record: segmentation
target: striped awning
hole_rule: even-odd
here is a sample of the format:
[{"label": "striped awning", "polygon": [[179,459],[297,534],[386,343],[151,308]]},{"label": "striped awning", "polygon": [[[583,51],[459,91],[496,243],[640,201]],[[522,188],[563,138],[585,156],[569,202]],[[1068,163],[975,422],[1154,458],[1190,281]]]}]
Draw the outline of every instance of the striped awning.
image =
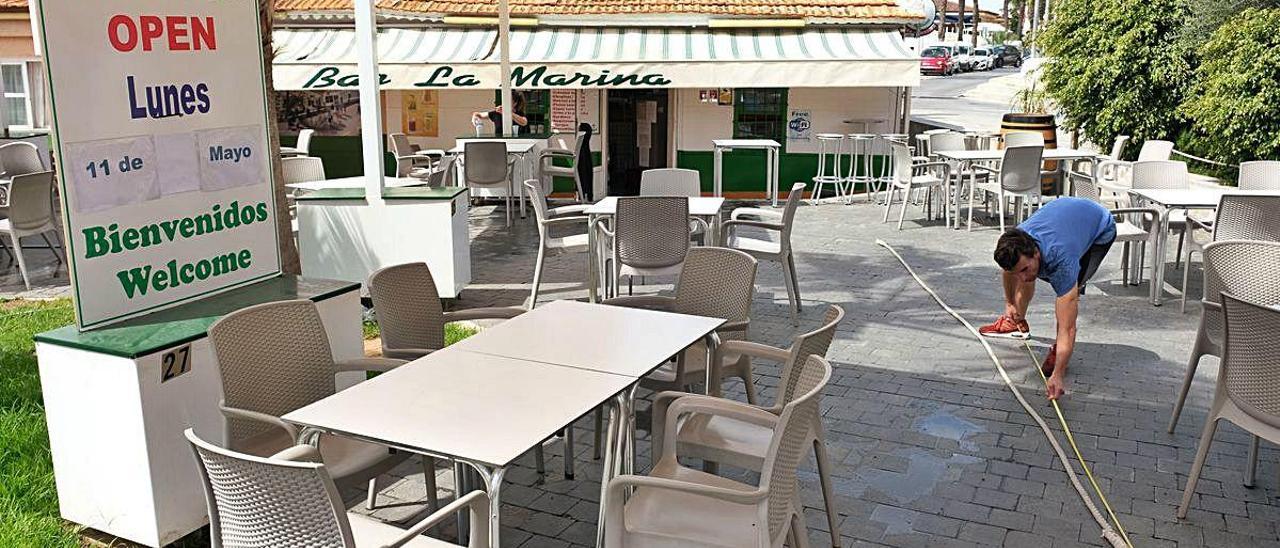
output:
[{"label": "striped awning", "polygon": [[[511,37],[513,80],[517,88],[657,87],[680,88],[721,87],[820,87],[913,86],[919,83],[918,61],[895,30],[820,28],[800,29],[566,28],[513,29]],[[498,88],[497,30],[482,28],[386,28],[378,33],[379,63],[385,89]],[[276,89],[338,89],[355,87],[356,46],[354,29],[278,29],[272,34],[277,52],[273,65]]]}]

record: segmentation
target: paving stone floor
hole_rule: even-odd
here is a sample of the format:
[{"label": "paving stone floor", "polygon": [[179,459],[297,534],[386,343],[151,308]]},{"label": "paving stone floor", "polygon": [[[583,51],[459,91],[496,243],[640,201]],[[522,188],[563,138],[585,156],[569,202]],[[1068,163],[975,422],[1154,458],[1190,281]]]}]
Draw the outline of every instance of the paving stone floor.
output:
[{"label": "paving stone floor", "polygon": [[[949,230],[911,210],[902,231],[880,221],[882,209],[862,202],[802,207],[794,234],[804,306],[798,328],[789,321],[780,268],[767,262],[760,265],[750,339],[784,347],[793,335],[816,327],[827,303],[843,306],[848,313],[828,354],[837,369],[822,401],[828,448],[833,459],[842,546],[1024,546],[1046,548],[1100,545],[1099,531],[1076,496],[1044,436],[1004,387],[983,350],[958,323],[941,311],[874,240],[881,238],[895,246],[948,302],[977,325],[1002,310],[998,273],[990,254],[999,231],[988,223],[969,232]],[[1201,307],[1194,303],[1181,315],[1176,300],[1156,309],[1147,302],[1147,286],[1121,286],[1117,245],[1084,297],[1064,410],[1083,451],[1136,546],[1278,546],[1277,451],[1264,445],[1255,489],[1241,484],[1249,438],[1233,425],[1221,427],[1187,521],[1174,518],[1211,395],[1218,360],[1204,359],[1176,434],[1165,434],[1168,416],[1194,337]],[[548,443],[545,481],[533,471],[531,455],[509,473],[503,495],[503,546],[587,546],[594,542],[601,465],[591,458],[591,420],[577,424],[577,481],[562,479],[562,443]],[[473,283],[456,303],[457,308],[522,304],[532,277],[537,232],[530,218],[505,228],[500,210],[485,205],[471,213]],[[396,522],[424,514],[421,466],[407,462],[385,484],[375,517]],[[549,256],[542,300],[584,298],[585,255]],[[1002,359],[1040,413],[1056,426],[1027,353],[1019,344],[995,344]],[[65,295],[66,269],[50,280],[51,260],[38,267],[36,291],[24,292],[14,267],[0,275],[0,291],[7,296]],[[811,541],[818,547],[830,540],[812,460],[801,472]],[[1041,283],[1042,293],[1029,312],[1036,352],[1044,353],[1054,330],[1051,292]],[[765,398],[772,398],[779,371],[777,364],[756,363],[756,382]],[[451,496],[452,474],[442,462],[438,474],[442,498]],[[649,463],[647,436],[642,430],[638,466]],[[557,344],[604,344],[567,334]],[[1167,281],[1178,285],[1182,272],[1169,267]],[[1193,265],[1193,296],[1198,296],[1199,264]],[[362,508],[360,493],[348,492],[352,508]],[[728,385],[728,395],[742,399],[741,386]],[[654,285],[636,291],[662,291],[670,286]],[[453,535],[451,523],[440,534]]]},{"label": "paving stone floor", "polygon": [[[779,266],[761,263],[750,339],[784,347],[793,335],[816,327],[828,302],[849,312],[828,353],[837,369],[822,404],[834,471],[842,546],[1024,546],[1054,548],[1104,544],[1046,439],[1000,381],[984,351],[957,322],[942,312],[875,240],[880,237],[894,246],[946,300],[977,325],[1003,310],[997,270],[990,255],[999,231],[989,223],[970,232],[949,230],[911,210],[902,231],[881,222],[882,208],[861,203],[803,206],[794,235],[804,307],[799,327],[791,325]],[[1165,433],[1172,400],[1183,376],[1201,308],[1194,303],[1181,315],[1176,300],[1158,308],[1147,303],[1148,286],[1122,286],[1117,245],[1090,287],[1082,305],[1077,346],[1063,407],[1082,450],[1136,546],[1278,546],[1277,452],[1264,447],[1255,489],[1241,486],[1249,437],[1232,425],[1221,427],[1187,521],[1174,517],[1210,399],[1218,360],[1205,358],[1176,434]],[[511,474],[503,496],[504,546],[581,546],[593,544],[599,488],[599,462],[591,460],[591,420],[577,424],[577,481],[565,481],[560,474],[562,443],[548,443],[548,474],[542,484],[531,468],[532,456]],[[526,298],[533,268],[537,231],[530,220],[507,229],[492,206],[473,212],[473,281],[456,306],[518,305]],[[585,255],[549,256],[543,299],[584,298]],[[395,521],[423,512],[421,471],[411,463],[385,493],[392,506],[372,514]],[[1018,344],[996,344],[999,355],[1039,412],[1057,427],[1025,349]],[[830,540],[812,459],[804,467],[802,482],[811,541],[818,547]],[[1029,313],[1036,352],[1044,353],[1054,332],[1051,293],[1045,285]],[[780,369],[774,364],[756,363],[756,384],[771,399]],[[453,478],[442,463],[439,480],[444,497]],[[650,462],[643,431],[638,463]],[[568,332],[559,344],[606,343],[578,340]],[[1169,267],[1167,281],[1178,285],[1182,272]],[[740,386],[730,386],[730,395],[742,399]],[[670,286],[651,286],[637,291],[662,291]]]}]

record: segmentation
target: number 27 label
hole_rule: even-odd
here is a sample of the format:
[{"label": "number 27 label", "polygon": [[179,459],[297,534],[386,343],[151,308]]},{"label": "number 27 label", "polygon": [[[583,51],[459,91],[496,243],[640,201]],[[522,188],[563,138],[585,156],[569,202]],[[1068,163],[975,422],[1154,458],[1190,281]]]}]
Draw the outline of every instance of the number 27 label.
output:
[{"label": "number 27 label", "polygon": [[165,382],[189,372],[191,367],[190,358],[190,345],[186,345],[165,353],[162,357],[162,374],[161,383]]}]

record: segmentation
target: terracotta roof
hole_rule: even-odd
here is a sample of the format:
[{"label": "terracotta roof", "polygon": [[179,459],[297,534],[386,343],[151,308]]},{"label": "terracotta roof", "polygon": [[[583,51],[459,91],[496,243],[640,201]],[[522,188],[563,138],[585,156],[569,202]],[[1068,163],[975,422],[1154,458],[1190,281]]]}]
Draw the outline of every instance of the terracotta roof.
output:
[{"label": "terracotta roof", "polygon": [[28,8],[28,0],[0,0],[0,11],[26,11]]},{"label": "terracotta roof", "polygon": [[[682,14],[789,18],[794,17],[847,19],[874,21],[911,19],[920,16],[918,11],[902,8],[895,0],[510,0],[512,14],[527,16],[552,15],[639,15]],[[469,15],[496,15],[497,1],[491,0],[376,0],[378,9],[390,12],[421,14]],[[331,11],[352,9],[352,0],[276,0],[277,11]]]}]

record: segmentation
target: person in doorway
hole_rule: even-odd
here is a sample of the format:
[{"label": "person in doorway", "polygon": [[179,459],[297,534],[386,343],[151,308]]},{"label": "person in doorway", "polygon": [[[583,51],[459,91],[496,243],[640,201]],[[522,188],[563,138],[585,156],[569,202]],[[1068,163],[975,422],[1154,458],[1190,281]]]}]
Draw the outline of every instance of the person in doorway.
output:
[{"label": "person in doorway", "polygon": [[1046,390],[1048,398],[1056,400],[1064,394],[1066,370],[1073,351],[1080,297],[1085,291],[1085,284],[1093,276],[1116,238],[1116,224],[1110,211],[1093,201],[1079,198],[1063,197],[1050,202],[1017,227],[1009,229],[999,238],[993,257],[1001,268],[1006,310],[996,321],[979,329],[983,336],[1027,339],[1031,332],[1024,315],[1034,294],[1036,278],[1048,281],[1056,294],[1055,311],[1057,327],[1055,341],[1043,361],[1042,368],[1048,378]]},{"label": "person in doorway", "polygon": [[[492,110],[472,112],[473,124],[478,127],[486,120],[493,124],[495,136],[503,137],[503,106],[499,104]],[[512,98],[513,104],[512,118],[516,135],[523,133],[522,128],[527,128],[528,120],[525,116],[526,101],[523,93],[513,92]]]}]

